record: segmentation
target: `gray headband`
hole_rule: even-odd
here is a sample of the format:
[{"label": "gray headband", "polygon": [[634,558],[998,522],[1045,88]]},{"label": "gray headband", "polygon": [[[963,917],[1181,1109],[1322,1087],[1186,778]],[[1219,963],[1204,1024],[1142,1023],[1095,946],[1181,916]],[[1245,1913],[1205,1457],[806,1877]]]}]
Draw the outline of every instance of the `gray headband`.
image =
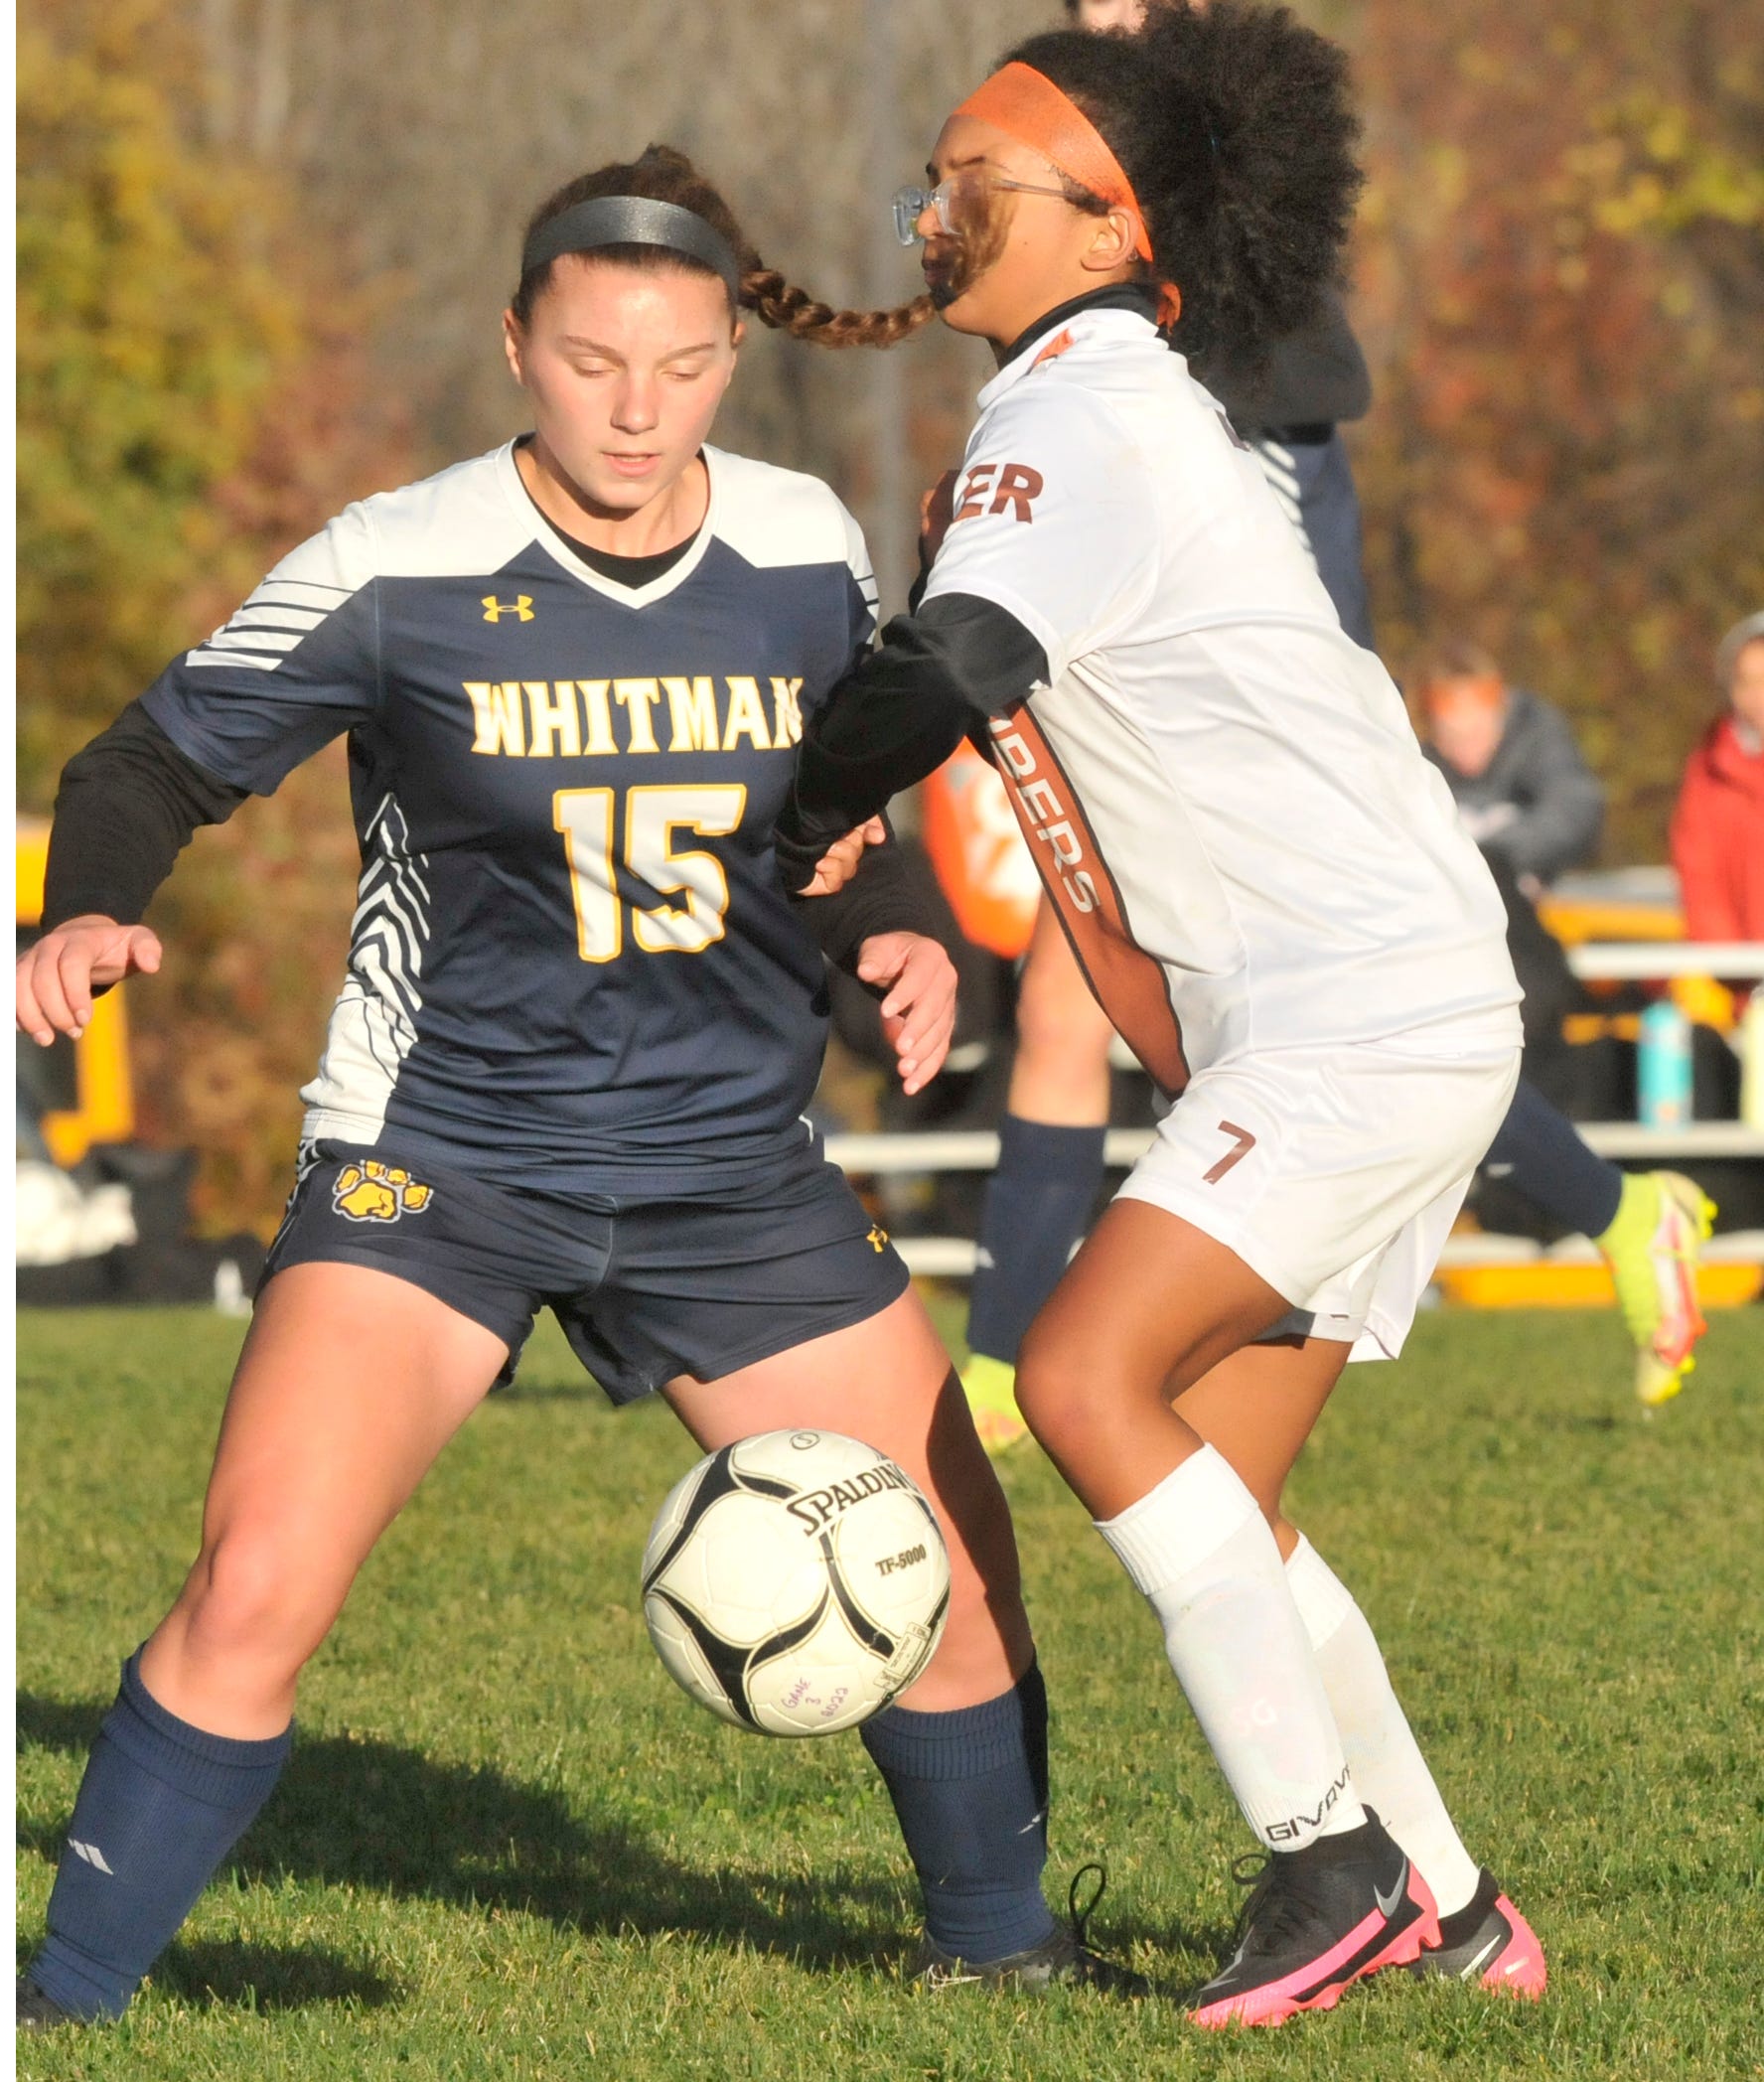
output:
[{"label": "gray headband", "polygon": [[708,222],[691,211],[666,202],[628,196],[594,198],[574,205],[534,228],[522,250],[522,277],[565,253],[582,253],[613,245],[635,244],[656,246],[693,258],[719,275],[726,285],[733,303],[739,304],[741,272],[733,247]]}]

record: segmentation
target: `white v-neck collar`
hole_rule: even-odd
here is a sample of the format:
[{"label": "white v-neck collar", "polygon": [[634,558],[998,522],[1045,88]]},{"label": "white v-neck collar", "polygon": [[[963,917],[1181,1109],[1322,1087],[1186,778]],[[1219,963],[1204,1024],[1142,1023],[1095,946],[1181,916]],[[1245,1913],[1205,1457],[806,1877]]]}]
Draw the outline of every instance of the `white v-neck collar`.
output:
[{"label": "white v-neck collar", "polygon": [[706,443],[700,450],[707,473],[708,497],[705,515],[687,552],[659,577],[640,587],[627,586],[599,571],[576,555],[538,507],[521,479],[515,459],[516,440],[512,440],[497,454],[498,475],[512,504],[532,522],[532,537],[569,574],[603,596],[627,607],[641,608],[667,596],[694,573],[714,535],[720,501],[720,453]]}]

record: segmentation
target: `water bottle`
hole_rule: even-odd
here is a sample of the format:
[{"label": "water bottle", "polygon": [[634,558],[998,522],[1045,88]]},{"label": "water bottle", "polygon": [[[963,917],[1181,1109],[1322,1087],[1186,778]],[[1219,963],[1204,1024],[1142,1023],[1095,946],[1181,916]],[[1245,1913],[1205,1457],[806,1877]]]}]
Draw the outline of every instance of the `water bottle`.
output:
[{"label": "water bottle", "polygon": [[1760,982],[1752,991],[1739,1025],[1738,1040],[1741,1070],[1740,1116],[1743,1123],[1754,1128],[1764,1128],[1764,982]]},{"label": "water bottle", "polygon": [[1691,1027],[1689,1019],[1670,994],[1654,1001],[1640,1017],[1637,1068],[1638,1117],[1643,1125],[1660,1130],[1680,1129],[1690,1121],[1692,1111]]}]

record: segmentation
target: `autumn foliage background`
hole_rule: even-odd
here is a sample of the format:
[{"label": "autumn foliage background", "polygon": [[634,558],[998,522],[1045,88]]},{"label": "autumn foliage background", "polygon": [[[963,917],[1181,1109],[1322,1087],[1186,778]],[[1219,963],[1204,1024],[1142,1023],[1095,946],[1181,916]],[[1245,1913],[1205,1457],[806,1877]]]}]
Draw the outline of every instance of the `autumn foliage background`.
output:
[{"label": "autumn foliage background", "polygon": [[[61,762],[187,645],[218,624],[274,558],[348,501],[492,445],[521,424],[497,342],[524,215],[557,182],[657,138],[681,145],[722,185],[766,256],[829,301],[893,301],[915,288],[912,262],[876,234],[889,190],[914,176],[944,113],[1008,44],[1058,15],[1052,0],[25,0],[20,17],[20,806],[47,810]],[[1611,796],[1607,859],[1659,860],[1682,760],[1715,703],[1709,657],[1723,628],[1764,603],[1764,51],[1752,0],[1660,0],[1644,11],[1593,0],[1300,0],[1299,12],[1354,53],[1371,175],[1353,259],[1355,311],[1377,385],[1373,415],[1352,432],[1381,647],[1397,676],[1422,643],[1469,634],[1572,715]],[[199,1215],[214,1228],[272,1219],[344,949],[357,864],[339,747],[195,844],[152,914],[169,947],[163,976],[132,994],[148,1133],[205,1148]],[[871,355],[832,356],[757,333],[717,438],[829,478],[865,520],[886,571],[902,568],[901,481],[883,453],[877,403],[888,379],[905,385],[912,483],[929,482],[958,451],[984,352],[941,333],[912,341],[891,379]]]}]

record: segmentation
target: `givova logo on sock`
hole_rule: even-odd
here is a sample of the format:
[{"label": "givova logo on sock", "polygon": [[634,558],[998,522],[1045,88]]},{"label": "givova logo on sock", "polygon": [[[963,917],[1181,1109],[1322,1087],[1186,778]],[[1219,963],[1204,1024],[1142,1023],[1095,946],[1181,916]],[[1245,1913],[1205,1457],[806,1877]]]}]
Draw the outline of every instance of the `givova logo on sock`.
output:
[{"label": "givova logo on sock", "polygon": [[1350,1784],[1350,1773],[1347,1767],[1327,1789],[1315,1813],[1299,1813],[1283,1820],[1266,1825],[1265,1838],[1272,1847],[1308,1838],[1320,1832],[1321,1827]]},{"label": "givova logo on sock", "polygon": [[114,1876],[113,1871],[103,1857],[98,1847],[70,1838],[69,1843],[70,1847],[81,1860],[106,1874]]},{"label": "givova logo on sock", "polygon": [[369,1159],[360,1164],[347,1164],[333,1185],[334,1208],[353,1222],[396,1222],[402,1214],[423,1212],[432,1198],[433,1187],[414,1180],[408,1170]]}]

